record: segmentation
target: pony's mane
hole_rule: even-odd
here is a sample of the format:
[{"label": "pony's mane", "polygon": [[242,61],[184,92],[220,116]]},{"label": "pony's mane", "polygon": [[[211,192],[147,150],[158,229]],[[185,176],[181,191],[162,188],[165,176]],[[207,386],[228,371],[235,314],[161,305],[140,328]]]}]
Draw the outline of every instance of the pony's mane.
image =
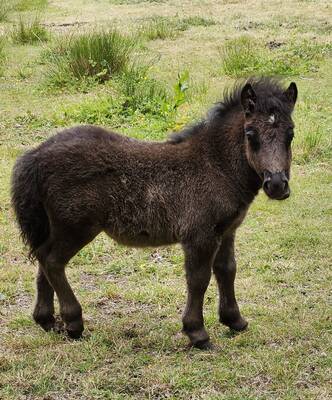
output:
[{"label": "pony's mane", "polygon": [[268,77],[252,77],[246,80],[238,82],[231,88],[226,88],[223,95],[223,100],[215,104],[208,112],[206,117],[195,124],[185,127],[181,132],[170,134],[169,141],[173,143],[180,143],[193,136],[202,132],[202,130],[215,122],[221,123],[222,121],[230,111],[239,110],[241,107],[241,93],[244,86],[248,83],[250,83],[257,95],[257,111],[264,113],[270,113],[277,109],[286,112],[290,109],[283,99],[285,89],[283,87],[280,79]]}]

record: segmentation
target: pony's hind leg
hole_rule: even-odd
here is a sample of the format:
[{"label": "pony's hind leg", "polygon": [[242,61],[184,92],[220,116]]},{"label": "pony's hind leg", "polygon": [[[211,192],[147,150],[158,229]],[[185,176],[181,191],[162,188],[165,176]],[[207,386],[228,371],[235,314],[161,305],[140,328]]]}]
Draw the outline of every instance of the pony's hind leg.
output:
[{"label": "pony's hind leg", "polygon": [[42,269],[40,264],[39,267],[36,281],[37,291],[37,296],[35,305],[33,313],[33,317],[36,323],[40,325],[45,331],[49,331],[54,328],[55,323],[54,312],[54,290],[48,281]]},{"label": "pony's hind leg", "polygon": [[82,315],[82,309],[80,304],[74,294],[65,274],[65,266],[74,255],[97,235],[99,231],[88,229],[84,229],[84,227],[80,227],[80,230],[67,229],[53,234],[48,243],[46,243],[43,249],[39,250],[39,258],[43,272],[56,293],[59,301],[61,317],[65,324],[65,328],[68,334],[72,338],[79,338],[84,330]]}]

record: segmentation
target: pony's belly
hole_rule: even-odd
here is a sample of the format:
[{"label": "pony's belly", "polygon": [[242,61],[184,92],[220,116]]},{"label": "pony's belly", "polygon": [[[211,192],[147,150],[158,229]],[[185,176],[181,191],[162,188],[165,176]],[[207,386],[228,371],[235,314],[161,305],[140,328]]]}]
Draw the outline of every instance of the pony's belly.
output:
[{"label": "pony's belly", "polygon": [[105,229],[106,234],[118,243],[124,245],[132,247],[155,247],[168,245],[173,244],[179,242],[176,238],[171,235],[164,234],[156,236],[149,232],[145,230],[134,234],[131,232],[120,232],[122,233],[106,230]]}]

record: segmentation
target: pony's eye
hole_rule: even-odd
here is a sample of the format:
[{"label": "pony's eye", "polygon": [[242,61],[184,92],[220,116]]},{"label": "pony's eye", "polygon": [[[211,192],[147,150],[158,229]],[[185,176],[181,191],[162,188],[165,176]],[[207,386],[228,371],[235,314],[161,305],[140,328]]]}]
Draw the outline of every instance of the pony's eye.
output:
[{"label": "pony's eye", "polygon": [[288,146],[290,145],[294,137],[294,132],[293,128],[289,128],[287,131],[286,142]]},{"label": "pony's eye", "polygon": [[254,129],[256,128],[251,127],[247,127],[245,130],[245,134],[248,139],[253,138],[253,137],[258,135],[258,132]]},{"label": "pony's eye", "polygon": [[257,151],[259,147],[259,141],[258,132],[253,128],[249,128],[249,127],[245,129],[245,134],[250,144],[251,148],[255,151]]}]

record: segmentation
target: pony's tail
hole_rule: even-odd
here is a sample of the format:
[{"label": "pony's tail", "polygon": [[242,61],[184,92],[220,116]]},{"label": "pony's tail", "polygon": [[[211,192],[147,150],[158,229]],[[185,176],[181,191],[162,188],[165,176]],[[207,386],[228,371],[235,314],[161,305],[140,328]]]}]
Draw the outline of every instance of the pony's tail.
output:
[{"label": "pony's tail", "polygon": [[29,258],[32,260],[36,259],[36,251],[41,244],[48,238],[50,229],[48,217],[41,200],[40,191],[39,169],[33,152],[28,152],[17,160],[13,170],[11,186],[11,195],[12,203],[23,241],[29,248]]}]

